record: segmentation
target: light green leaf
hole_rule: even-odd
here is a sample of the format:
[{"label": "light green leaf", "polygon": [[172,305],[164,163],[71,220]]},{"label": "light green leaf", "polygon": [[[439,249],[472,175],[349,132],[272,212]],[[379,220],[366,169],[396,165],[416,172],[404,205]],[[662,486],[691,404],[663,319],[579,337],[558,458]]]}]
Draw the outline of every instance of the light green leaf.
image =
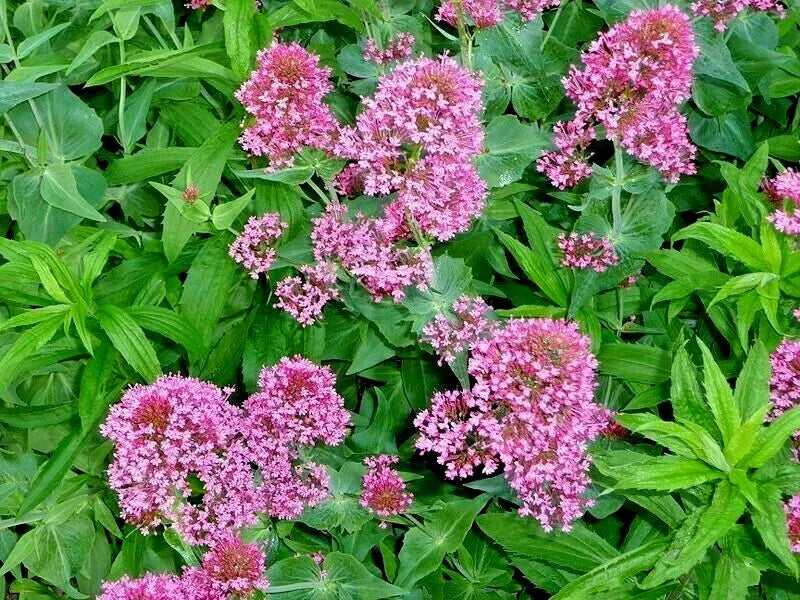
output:
[{"label": "light green leaf", "polygon": [[161,371],[160,363],[153,347],[133,318],[122,309],[113,305],[103,305],[98,312],[98,317],[102,328],[109,338],[114,346],[131,366],[149,383],[156,379]]},{"label": "light green leaf", "polygon": [[78,216],[96,221],[105,222],[106,218],[81,196],[78,190],[76,180],[70,167],[66,165],[50,165],[44,171],[41,183],[41,192],[43,200],[54,207],[69,212]]},{"label": "light green leaf", "polygon": [[733,394],[715,360],[710,351],[700,338],[696,338],[703,357],[704,377],[704,384],[706,395],[706,399],[722,435],[724,444],[728,443],[740,425],[740,417],[733,398]]}]

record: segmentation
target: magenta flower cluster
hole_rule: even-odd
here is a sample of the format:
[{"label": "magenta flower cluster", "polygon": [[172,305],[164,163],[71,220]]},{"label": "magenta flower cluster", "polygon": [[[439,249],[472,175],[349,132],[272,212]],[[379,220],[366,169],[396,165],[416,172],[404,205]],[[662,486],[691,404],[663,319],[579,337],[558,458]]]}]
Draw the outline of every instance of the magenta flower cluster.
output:
[{"label": "magenta flower cluster", "polygon": [[512,319],[472,345],[468,368],[474,382],[471,391],[438,393],[433,399],[431,407],[418,415],[414,422],[421,434],[416,446],[422,451],[436,453],[449,478],[470,476],[480,467],[484,473],[492,473],[502,465],[506,479],[521,501],[520,515],[535,517],[547,531],[557,526],[567,530],[592,502],[584,494],[589,484],[588,472],[590,461],[587,451],[589,444],[605,431],[610,412],[594,402],[597,362],[590,350],[590,340],[579,332],[576,323],[547,319]]},{"label": "magenta flower cluster", "polygon": [[[785,339],[770,356],[772,371],[770,383],[771,392],[770,396],[773,406],[768,418],[775,419],[784,413],[800,404],[800,341]],[[800,430],[794,434],[794,453],[795,459],[800,461]]]},{"label": "magenta flower cluster", "polygon": [[146,534],[164,522],[171,522],[178,533],[192,545],[209,545],[257,522],[259,513],[282,518],[296,518],[306,505],[318,504],[327,494],[327,474],[321,465],[300,460],[301,451],[319,442],[331,445],[342,442],[350,417],[334,387],[336,381],[329,369],[295,356],[261,372],[260,391],[248,398],[243,409],[227,401],[232,391],[199,380],[178,376],[163,376],[151,385],[132,387],[112,409],[100,432],[115,443],[114,458],[108,470],[110,487],[118,493],[122,516]]},{"label": "magenta flower cluster", "polygon": [[568,125],[557,124],[554,129],[556,150],[543,153],[538,162],[538,167],[560,190],[574,185],[591,173],[587,160],[587,144],[596,137],[597,126],[602,126],[606,137],[618,143],[634,157],[658,170],[667,181],[675,182],[681,174],[694,174],[695,146],[689,141],[686,120],[678,108],[691,94],[692,66],[698,52],[689,18],[675,6],[667,5],[658,9],[632,12],[626,21],[613,27],[594,41],[582,55],[583,70],[573,66],[563,81],[566,94],[577,106],[574,120]]},{"label": "magenta flower cluster", "polygon": [[263,590],[269,585],[265,575],[265,558],[258,545],[245,543],[237,537],[229,537],[218,542],[205,554],[201,567],[187,567],[181,576],[169,574],[148,574],[141,578],[133,579],[126,576],[114,582],[105,582],[99,600],[215,600],[244,599],[250,597],[255,590]]},{"label": "magenta flower cluster", "polygon": [[319,65],[319,57],[307,51],[297,43],[287,44],[276,44],[258,52],[258,67],[235,95],[255,121],[244,130],[240,140],[241,146],[253,156],[265,156],[270,160],[268,171],[293,166],[294,154],[306,147],[330,150],[339,126],[330,109],[323,99],[332,89],[329,79],[330,69]]},{"label": "magenta flower cluster", "polygon": [[267,213],[259,218],[254,216],[250,217],[242,232],[229,247],[229,254],[234,260],[248,270],[253,279],[258,279],[259,275],[267,272],[275,260],[276,254],[274,244],[286,229],[287,224],[280,221],[280,215],[276,213]]},{"label": "magenta flower cluster", "polygon": [[609,268],[619,263],[620,258],[609,239],[590,233],[582,233],[573,232],[569,234],[562,233],[558,239],[558,246],[562,253],[561,265],[571,269],[589,269],[602,274]]},{"label": "magenta flower cluster", "polygon": [[[362,489],[360,504],[369,512],[381,518],[398,515],[408,510],[413,501],[413,495],[406,491],[406,485],[392,466],[399,461],[398,456],[380,455],[366,458],[364,462],[368,469],[362,480]],[[387,527],[386,522],[381,522],[379,527],[383,528]]]},{"label": "magenta flower cluster", "polygon": [[800,553],[800,494],[797,494],[785,503],[784,508],[786,514],[787,524],[787,530],[791,545],[791,550],[796,553]]},{"label": "magenta flower cluster", "polygon": [[782,18],[786,13],[785,9],[778,0],[698,0],[691,3],[691,9],[695,14],[711,18],[714,22],[714,28],[718,31],[724,31],[727,27],[729,22],[744,10],[749,9],[774,12]]},{"label": "magenta flower cluster", "polygon": [[[503,20],[505,11],[517,12],[523,21],[531,21],[547,9],[558,6],[562,0],[460,0],[460,9],[471,24],[478,28],[488,28],[496,25]],[[436,15],[437,19],[445,22],[455,27],[458,23],[459,2],[452,0],[445,0],[441,5]]]},{"label": "magenta flower cluster", "polygon": [[209,5],[209,0],[190,0],[183,5],[187,8],[193,9],[195,10],[207,8]]},{"label": "magenta flower cluster", "polygon": [[768,218],[776,229],[788,235],[800,236],[800,171],[790,168],[771,179],[764,182],[762,188],[769,198],[783,208],[774,211]]},{"label": "magenta flower cluster", "polygon": [[471,161],[482,150],[483,132],[480,117],[482,110],[482,83],[476,76],[445,55],[435,59],[424,57],[402,63],[381,78],[374,96],[363,100],[364,110],[357,116],[355,127],[344,127],[336,149],[338,154],[354,161],[339,179],[339,190],[348,193],[361,192],[371,195],[397,194],[387,211],[398,230],[396,237],[408,237],[411,225],[439,240],[446,240],[465,230],[473,219],[482,212],[487,190]]},{"label": "magenta flower cluster", "polygon": [[415,38],[412,34],[405,32],[399,32],[388,40],[383,48],[379,48],[376,40],[371,38],[366,41],[364,45],[363,55],[365,60],[373,62],[379,65],[384,65],[410,57],[412,55]]},{"label": "magenta flower cluster", "polygon": [[334,264],[325,261],[311,265],[305,265],[299,268],[304,279],[298,276],[289,276],[280,281],[275,289],[278,300],[274,305],[288,312],[298,323],[304,327],[312,325],[322,314],[324,308],[327,303],[340,297],[336,284],[338,267]]},{"label": "magenta flower cluster", "polygon": [[311,235],[315,259],[320,262],[336,262],[369,292],[377,303],[387,296],[398,302],[404,298],[406,286],[415,286],[425,290],[433,275],[432,259],[427,249],[398,245],[392,228],[387,220],[357,214],[353,220],[348,219],[346,206],[339,204],[330,204],[324,214],[313,220],[314,228]]},{"label": "magenta flower cluster", "polygon": [[470,297],[462,294],[451,306],[452,316],[441,313],[423,327],[421,339],[432,346],[439,357],[439,366],[445,362],[449,364],[453,363],[458,355],[469,348],[485,334],[488,333],[494,323],[487,318],[492,309],[481,297]]}]

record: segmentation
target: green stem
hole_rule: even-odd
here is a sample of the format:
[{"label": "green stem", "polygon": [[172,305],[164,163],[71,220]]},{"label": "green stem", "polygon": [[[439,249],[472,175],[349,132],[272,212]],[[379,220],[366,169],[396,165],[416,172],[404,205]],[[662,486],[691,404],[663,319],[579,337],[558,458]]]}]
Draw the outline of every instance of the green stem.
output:
[{"label": "green stem", "polygon": [[317,194],[322,201],[324,205],[328,205],[329,201],[330,201],[329,197],[313,180],[309,179],[308,184]]},{"label": "green stem", "polygon": [[472,70],[472,54],[473,38],[467,30],[466,23],[461,0],[456,0],[455,5],[456,10],[458,35],[461,48],[461,61],[463,66]]},{"label": "green stem", "polygon": [[320,582],[303,582],[301,583],[290,584],[279,586],[269,586],[265,591],[268,597],[272,594],[311,589],[320,588]]},{"label": "green stem", "polygon": [[559,5],[553,20],[550,25],[544,38],[540,46],[540,52],[544,49],[561,15],[562,10],[565,3],[561,2]]},{"label": "green stem", "polygon": [[[124,75],[120,79],[120,96],[118,110],[118,129],[120,142],[123,147],[124,154],[128,154],[128,149],[125,144],[124,116],[126,99],[126,79]],[[120,64],[125,64],[125,54],[124,41],[120,39],[119,42]]]},{"label": "green stem", "polygon": [[615,177],[611,195],[612,207],[612,218],[613,236],[615,240],[618,239],[621,233],[622,222],[621,205],[621,193],[625,175],[622,150],[617,140],[614,140],[615,170]]}]

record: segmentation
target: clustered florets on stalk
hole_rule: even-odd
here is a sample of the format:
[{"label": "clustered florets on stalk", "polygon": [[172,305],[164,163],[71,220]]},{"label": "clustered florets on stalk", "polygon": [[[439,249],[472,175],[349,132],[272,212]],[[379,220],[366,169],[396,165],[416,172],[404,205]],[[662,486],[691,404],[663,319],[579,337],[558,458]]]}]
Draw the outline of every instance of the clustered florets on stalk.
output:
[{"label": "clustered florets on stalk", "polygon": [[274,244],[286,229],[288,224],[281,222],[279,213],[267,213],[260,217],[250,217],[242,232],[230,246],[229,253],[232,258],[250,272],[252,278],[257,279],[261,273],[266,273],[275,261],[276,253]]},{"label": "clustered florets on stalk", "polygon": [[790,168],[771,179],[764,182],[762,189],[772,201],[782,207],[771,214],[768,218],[778,230],[788,235],[800,236],[800,172]]},{"label": "clustered florets on stalk", "polygon": [[318,504],[327,494],[327,474],[321,465],[300,460],[301,451],[320,442],[334,446],[342,441],[350,418],[342,398],[334,391],[335,379],[328,367],[320,367],[298,356],[261,371],[260,390],[248,398],[242,410],[226,401],[232,390],[181,376],[164,376],[151,385],[132,387],[112,409],[101,432],[115,443],[114,458],[109,468],[109,485],[118,493],[123,517],[146,533],[167,520],[190,544],[209,545],[257,522],[258,512],[282,518],[296,518],[306,505]]},{"label": "clustered florets on stalk", "polygon": [[735,18],[739,13],[749,8],[764,11],[771,11],[776,13],[782,18],[786,13],[785,9],[778,0],[699,0],[691,3],[691,9],[695,14],[711,18],[714,22],[714,28],[718,31],[724,31],[727,27],[729,22]]},{"label": "clustered florets on stalk", "polygon": [[452,317],[441,313],[423,327],[421,339],[432,346],[438,355],[440,366],[445,362],[452,364],[456,359],[457,355],[469,348],[491,329],[492,325],[488,317],[492,309],[481,297],[473,298],[462,294],[452,305]]},{"label": "clustered florets on stalk", "polygon": [[547,9],[557,7],[562,0],[444,0],[436,14],[437,19],[445,22],[454,27],[458,25],[459,9],[472,25],[478,28],[487,28],[495,26],[503,20],[505,11],[517,12],[523,21],[531,21]]},{"label": "clustered florets on stalk", "polygon": [[375,39],[370,38],[365,42],[363,52],[364,59],[379,65],[384,65],[410,57],[412,55],[415,38],[412,34],[404,32],[400,32],[388,39],[383,49],[379,48]]},{"label": "clustered florets on stalk", "polygon": [[126,576],[114,582],[105,582],[99,600],[227,600],[232,597],[247,598],[257,589],[264,589],[269,585],[265,575],[265,558],[258,545],[244,543],[241,539],[231,536],[220,541],[211,547],[204,557],[202,567],[187,567],[180,576],[168,574],[149,574],[137,579],[132,579]]},{"label": "clustered florets on stalk", "polygon": [[[787,339],[782,341],[770,357],[772,372],[770,383],[771,391],[771,399],[773,406],[768,418],[775,419],[784,413],[800,404],[800,341]],[[800,460],[800,430],[794,434],[795,443],[794,456],[796,460]]]},{"label": "clustered florets on stalk", "polygon": [[575,323],[548,319],[512,319],[501,326],[497,326],[471,345],[468,369],[474,381],[471,391],[438,393],[433,398],[431,407],[418,415],[414,422],[421,434],[416,446],[422,451],[436,453],[439,464],[444,464],[448,478],[471,476],[478,467],[485,473],[493,472],[503,465],[505,477],[522,502],[521,515],[535,517],[547,531],[557,526],[567,529],[592,501],[582,496],[589,485],[587,446],[605,430],[609,416],[608,411],[593,401],[597,363],[589,348],[589,339],[580,334]]},{"label": "clustered florets on stalk", "polygon": [[660,171],[667,181],[676,182],[680,174],[695,173],[694,158],[697,149],[689,141],[685,117],[677,109],[691,94],[692,64],[698,53],[689,19],[675,6],[668,5],[658,9],[632,12],[626,21],[613,27],[599,36],[581,56],[584,67],[582,71],[573,65],[564,80],[566,95],[578,106],[573,121],[565,125],[555,124],[555,150],[543,153],[537,166],[559,190],[572,186],[591,174],[587,152],[588,143],[595,138],[597,126],[603,126],[606,138],[618,143],[634,157]]},{"label": "clustered florets on stalk", "polygon": [[[381,518],[393,516],[406,512],[413,502],[413,495],[406,491],[406,485],[392,465],[399,461],[398,456],[380,455],[366,458],[364,462],[368,469],[362,480],[362,489],[360,504],[369,512]],[[383,528],[387,527],[386,522],[381,522],[379,526]]]},{"label": "clustered florets on stalk", "polygon": [[582,233],[573,232],[569,234],[561,234],[558,239],[558,246],[562,253],[561,265],[571,269],[589,269],[602,274],[610,267],[618,264],[620,259],[609,239],[590,233]]}]

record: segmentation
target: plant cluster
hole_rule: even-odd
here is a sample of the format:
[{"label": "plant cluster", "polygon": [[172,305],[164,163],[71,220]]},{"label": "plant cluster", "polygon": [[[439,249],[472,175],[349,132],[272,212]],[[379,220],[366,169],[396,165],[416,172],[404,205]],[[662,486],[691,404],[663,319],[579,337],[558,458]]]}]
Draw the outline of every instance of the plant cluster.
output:
[{"label": "plant cluster", "polygon": [[529,600],[798,599],[800,573],[800,4],[793,0],[214,0],[0,0],[0,550],[0,599],[197,600],[378,600],[382,598]]}]

